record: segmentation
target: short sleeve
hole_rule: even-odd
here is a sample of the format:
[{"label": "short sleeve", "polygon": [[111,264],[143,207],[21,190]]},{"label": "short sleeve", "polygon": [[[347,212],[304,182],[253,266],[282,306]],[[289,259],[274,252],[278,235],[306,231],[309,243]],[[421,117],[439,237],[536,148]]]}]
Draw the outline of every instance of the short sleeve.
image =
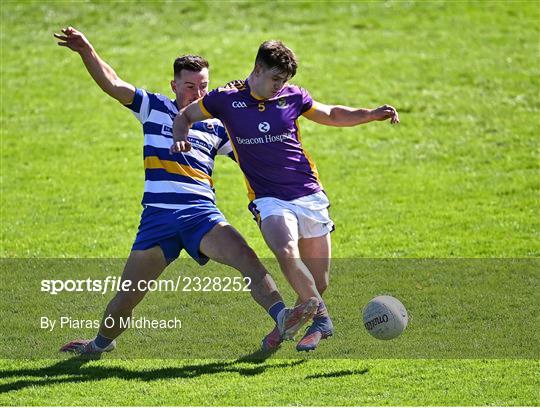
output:
[{"label": "short sleeve", "polygon": [[135,95],[133,100],[131,104],[124,106],[131,110],[135,116],[140,122],[144,124],[148,118],[149,114],[149,95],[145,90],[136,88]]},{"label": "short sleeve", "polygon": [[302,88],[300,88],[301,95],[302,101],[301,114],[302,114],[308,111],[312,108],[313,104],[313,100],[311,96],[308,91]]},{"label": "short sleeve", "polygon": [[224,101],[224,93],[218,89],[214,89],[200,100],[199,104],[203,113],[209,117],[220,118],[220,108]]}]

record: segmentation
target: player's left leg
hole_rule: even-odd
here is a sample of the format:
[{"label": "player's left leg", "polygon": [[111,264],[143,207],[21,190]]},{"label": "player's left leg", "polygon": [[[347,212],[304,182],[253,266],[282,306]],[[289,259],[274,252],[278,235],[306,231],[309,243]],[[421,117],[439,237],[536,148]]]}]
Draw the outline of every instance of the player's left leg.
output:
[{"label": "player's left leg", "polygon": [[[309,269],[312,274],[321,297],[329,285],[329,275],[331,259],[331,242],[330,233],[326,233],[325,235],[318,237],[299,239],[299,245],[300,253],[303,261]],[[314,317],[312,325],[307,329],[306,333],[297,345],[297,351],[307,351],[314,350],[317,346],[321,339],[329,338],[333,333],[333,325],[328,313],[324,301],[321,301],[318,309]]]},{"label": "player's left leg", "polygon": [[267,271],[253,250],[249,246],[240,233],[230,225],[221,221],[213,228],[209,232],[205,234],[200,243],[200,251],[209,258],[215,261],[232,267],[241,272],[244,277],[250,279],[250,292],[254,300],[267,311],[275,303],[284,301],[283,300],[272,277]]},{"label": "player's left leg", "polygon": [[301,259],[308,268],[314,278],[317,289],[322,296],[329,284],[329,275],[331,259],[331,237],[329,232],[323,236],[312,238],[301,238],[299,241],[299,247]]}]

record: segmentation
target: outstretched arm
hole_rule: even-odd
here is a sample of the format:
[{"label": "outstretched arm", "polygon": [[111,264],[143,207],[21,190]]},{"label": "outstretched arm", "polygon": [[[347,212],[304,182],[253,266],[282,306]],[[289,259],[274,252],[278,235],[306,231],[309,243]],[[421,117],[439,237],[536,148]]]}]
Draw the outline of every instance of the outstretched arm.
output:
[{"label": "outstretched arm", "polygon": [[135,87],[119,78],[115,71],[104,61],[100,57],[94,49],[92,45],[86,38],[83,33],[71,27],[69,27],[61,30],[63,34],[54,34],[55,38],[59,39],[58,45],[66,47],[78,53],[81,57],[88,71],[94,80],[104,92],[125,105],[132,104],[135,93]]},{"label": "outstretched arm", "polygon": [[189,151],[191,149],[191,145],[187,138],[190,127],[194,123],[208,118],[208,116],[202,111],[198,101],[195,101],[179,112],[173,122],[173,143],[170,149],[171,154]]},{"label": "outstretched arm", "polygon": [[355,126],[361,124],[389,119],[392,124],[399,124],[399,117],[396,109],[389,105],[384,105],[375,109],[354,108],[336,105],[327,105],[314,101],[312,108],[303,114],[306,118],[320,124],[339,127]]}]

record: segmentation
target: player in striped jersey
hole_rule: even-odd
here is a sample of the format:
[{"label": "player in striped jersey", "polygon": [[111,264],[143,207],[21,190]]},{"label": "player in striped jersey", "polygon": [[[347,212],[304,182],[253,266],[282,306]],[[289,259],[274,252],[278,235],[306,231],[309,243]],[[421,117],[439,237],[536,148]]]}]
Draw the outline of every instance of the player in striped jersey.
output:
[{"label": "player in striped jersey", "polygon": [[210,259],[233,267],[251,280],[250,292],[255,301],[264,308],[280,328],[282,335],[290,336],[312,317],[318,306],[318,299],[312,298],[292,309],[286,309],[273,279],[240,234],[228,223],[216,206],[212,177],[214,159],[217,154],[230,155],[232,150],[223,127],[218,120],[206,120],[195,123],[189,130],[186,141],[193,147],[189,152],[169,153],[172,142],[172,122],[178,111],[206,94],[208,89],[208,62],[201,57],[190,55],[177,58],[174,63],[174,78],[170,84],[176,100],[138,88],[120,79],[113,69],[101,59],[84,35],[70,26],[55,36],[61,45],[79,53],[89,73],[102,90],[131,110],[142,125],[144,136],[145,189],[142,203],[144,207],[137,236],[122,275],[122,281],[130,280],[132,285],[129,291],[119,291],[107,306],[104,317],[113,317],[114,325],[102,323],[94,340],[75,340],[65,345],[61,350],[89,354],[112,350],[115,346],[115,340],[123,331],[120,320],[131,316],[132,310],[144,297],[146,290],[140,290],[137,282],[157,279],[169,263],[178,257],[182,248],[202,266]]},{"label": "player in striped jersey", "polygon": [[[237,161],[245,175],[251,210],[258,222],[264,239],[275,255],[285,276],[297,294],[300,302],[312,297],[319,299],[319,307],[312,324],[297,345],[297,351],[315,350],[320,340],[333,335],[333,325],[321,296],[328,286],[331,251],[330,231],[335,227],[327,212],[330,205],[322,186],[316,167],[302,145],[299,120],[301,116],[323,125],[342,127],[389,119],[392,124],[399,122],[398,112],[391,106],[385,105],[375,109],[367,109],[326,105],[313,100],[306,90],[286,82],[296,74],[297,62],[294,53],[279,41],[268,41],[260,45],[253,70],[245,81],[235,81],[213,91],[189,106],[175,119],[173,129],[175,142],[171,148],[172,152],[188,151],[189,147],[185,140],[190,124],[201,119],[216,118],[221,120],[228,132]],[[263,349],[276,349],[283,339],[277,327],[263,339]]]}]

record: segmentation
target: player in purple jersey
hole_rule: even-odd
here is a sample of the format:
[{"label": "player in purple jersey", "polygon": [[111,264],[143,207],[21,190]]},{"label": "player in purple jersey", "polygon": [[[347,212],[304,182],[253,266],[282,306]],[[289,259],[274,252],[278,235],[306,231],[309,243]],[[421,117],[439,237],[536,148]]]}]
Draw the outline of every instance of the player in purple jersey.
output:
[{"label": "player in purple jersey", "polygon": [[113,69],[101,59],[91,44],[81,32],[70,27],[53,36],[60,40],[58,44],[79,53],[89,73],[103,91],[130,109],[142,123],[145,136],[145,194],[143,198],[144,208],[138,234],[122,274],[122,282],[129,280],[134,284],[126,291],[119,291],[107,306],[104,317],[111,318],[114,324],[102,324],[94,340],[75,340],[65,345],[61,350],[86,354],[101,353],[115,348],[115,340],[125,329],[118,321],[130,317],[134,308],[147,293],[147,285],[138,285],[141,281],[146,282],[157,279],[169,263],[178,257],[182,248],[202,266],[210,259],[234,268],[250,279],[250,292],[255,301],[265,309],[279,327],[282,336],[291,336],[315,314],[319,300],[314,296],[292,309],[286,309],[273,279],[240,234],[228,223],[215,205],[211,177],[214,156],[225,147],[228,140],[216,130],[217,124],[210,122],[196,123],[190,131],[190,140],[195,144],[194,153],[186,162],[186,155],[170,156],[172,118],[183,108],[207,93],[209,79],[208,62],[199,56],[185,56],[175,59],[174,76],[170,86],[177,99],[173,101],[161,95],[146,92],[120,79]]},{"label": "player in purple jersey", "polygon": [[[327,105],[314,101],[306,90],[286,82],[296,74],[297,64],[294,52],[278,41],[268,41],[260,45],[253,70],[246,81],[237,81],[213,91],[197,102],[191,104],[175,119],[173,127],[174,142],[170,152],[188,151],[191,147],[186,136],[191,123],[210,117],[219,118],[226,128],[238,163],[245,175],[251,209],[259,223],[264,239],[275,255],[285,276],[297,294],[299,303],[315,296],[319,301],[319,307],[311,325],[297,346],[297,350],[313,351],[321,340],[333,335],[333,326],[321,296],[328,286],[331,251],[330,233],[334,227],[328,213],[329,203],[321,185],[316,167],[302,146],[299,119],[300,115],[319,124],[342,127],[389,119],[392,124],[399,123],[398,112],[391,106],[385,105],[375,109],[361,109],[334,105]],[[263,349],[276,349],[284,339],[275,327],[263,341]]]}]

